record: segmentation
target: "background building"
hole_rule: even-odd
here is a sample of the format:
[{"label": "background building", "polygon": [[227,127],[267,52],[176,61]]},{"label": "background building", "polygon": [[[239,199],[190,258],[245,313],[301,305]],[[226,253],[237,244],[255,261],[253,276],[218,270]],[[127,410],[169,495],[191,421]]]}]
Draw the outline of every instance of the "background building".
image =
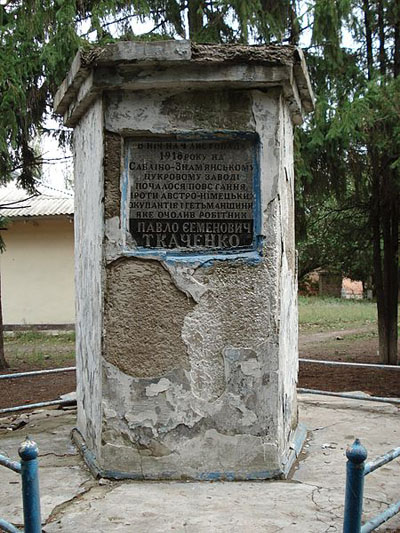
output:
[{"label": "background building", "polygon": [[6,248],[0,257],[3,321],[6,329],[28,326],[56,328],[60,327],[73,326],[75,320],[74,313],[74,254],[73,250],[74,232],[73,216],[74,208],[73,192],[69,191],[57,191],[41,185],[39,195],[32,198],[24,191],[12,185],[0,188],[0,215],[8,218],[7,229],[1,232]]}]

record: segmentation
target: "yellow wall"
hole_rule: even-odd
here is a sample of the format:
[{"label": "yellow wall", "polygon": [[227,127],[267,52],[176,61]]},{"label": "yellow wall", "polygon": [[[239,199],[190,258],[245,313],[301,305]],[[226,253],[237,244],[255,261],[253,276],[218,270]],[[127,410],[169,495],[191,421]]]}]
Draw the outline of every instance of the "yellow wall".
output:
[{"label": "yellow wall", "polygon": [[74,311],[74,284],[73,221],[63,217],[44,217],[40,218],[12,221],[8,226],[8,230],[1,232],[7,248],[0,258],[3,313],[4,325],[17,324],[71,324],[75,322]]}]

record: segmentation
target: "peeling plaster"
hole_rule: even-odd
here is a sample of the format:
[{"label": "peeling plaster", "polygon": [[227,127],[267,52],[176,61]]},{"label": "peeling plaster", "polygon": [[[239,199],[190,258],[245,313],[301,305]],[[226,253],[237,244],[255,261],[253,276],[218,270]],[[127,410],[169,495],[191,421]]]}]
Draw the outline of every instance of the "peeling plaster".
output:
[{"label": "peeling plaster", "polygon": [[120,146],[114,157],[108,157],[105,192],[104,275],[105,281],[103,347],[95,354],[102,361],[101,427],[89,428],[91,420],[82,421],[82,433],[101,431],[101,445],[95,451],[102,465],[142,478],[261,479],[281,474],[289,452],[289,432],[298,423],[295,397],[297,345],[292,333],[297,328],[295,283],[292,270],[293,174],[284,170],[292,167],[292,150],[287,148],[293,130],[287,121],[291,119],[279,89],[243,91],[244,113],[238,120],[237,128],[259,134],[263,252],[251,263],[248,257],[226,260],[194,258],[169,261],[156,256],[147,258],[127,257],[124,248],[126,237],[117,208],[114,205],[116,190],[121,190],[112,162],[117,166],[124,135],[171,135],[185,128],[190,132],[236,126],[231,116],[231,123],[223,123],[226,104],[240,111],[240,91],[228,97],[226,91],[213,91],[214,116],[204,116],[206,97],[183,117],[178,108],[183,95],[188,106],[197,101],[192,93],[143,91],[131,93],[116,92],[106,95],[105,127],[114,133],[107,133],[106,150]]},{"label": "peeling plaster", "polygon": [[188,358],[180,334],[186,314],[195,305],[171,281],[170,276],[158,262],[129,259],[122,259],[109,265],[107,271],[107,282],[105,302],[105,316],[104,353],[105,359],[114,364],[127,374],[140,377],[161,376],[166,372],[174,368],[188,368]]},{"label": "peeling plaster", "polygon": [[147,387],[146,388],[146,395],[150,397],[155,396],[159,394],[168,390],[171,384],[166,378],[162,378],[157,384],[152,384]]},{"label": "peeling plaster", "polygon": [[200,265],[198,265],[191,267],[178,262],[172,263],[163,262],[162,264],[166,270],[170,273],[171,277],[177,288],[192,298],[197,304],[203,296],[208,290],[207,286],[195,279],[194,274],[196,270]]}]

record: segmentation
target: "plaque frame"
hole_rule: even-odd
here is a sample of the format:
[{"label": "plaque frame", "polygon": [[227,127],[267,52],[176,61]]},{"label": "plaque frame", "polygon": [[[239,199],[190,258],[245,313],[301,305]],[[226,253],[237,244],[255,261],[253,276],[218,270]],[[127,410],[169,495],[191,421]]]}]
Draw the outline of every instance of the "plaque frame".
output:
[{"label": "plaque frame", "polygon": [[[261,259],[263,239],[261,234],[262,220],[261,206],[260,160],[260,142],[259,135],[254,132],[231,131],[195,132],[184,132],[147,135],[143,136],[133,132],[123,138],[123,167],[121,175],[121,211],[120,216],[122,235],[122,255],[129,257],[135,257],[150,258],[174,262],[207,262],[211,260],[235,260],[240,259],[250,262],[258,263]],[[127,145],[129,141],[154,142],[162,142],[237,141],[249,141],[253,143],[252,150],[252,158],[253,170],[252,178],[253,200],[253,241],[247,248],[229,248],[225,249],[217,248],[197,248],[193,249],[187,248],[175,248],[145,247],[133,245],[129,242],[131,237],[129,226],[130,177],[129,164],[131,156],[130,151]]]}]

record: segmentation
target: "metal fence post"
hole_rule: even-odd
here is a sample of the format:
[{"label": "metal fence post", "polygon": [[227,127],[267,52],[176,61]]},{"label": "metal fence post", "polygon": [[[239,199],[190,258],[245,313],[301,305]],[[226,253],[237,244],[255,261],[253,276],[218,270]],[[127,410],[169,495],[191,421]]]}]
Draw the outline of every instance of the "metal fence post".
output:
[{"label": "metal fence post", "polygon": [[343,533],[360,533],[361,529],[361,523],[363,500],[364,472],[365,462],[367,455],[367,451],[361,444],[359,439],[355,439],[353,445],[347,448],[346,453],[347,458],[346,473],[346,480],[345,503],[344,518]]},{"label": "metal fence post", "polygon": [[22,493],[23,501],[24,523],[25,528],[23,533],[41,533],[40,495],[39,490],[38,463],[38,448],[35,442],[27,438],[21,445],[18,451],[21,459]]}]

